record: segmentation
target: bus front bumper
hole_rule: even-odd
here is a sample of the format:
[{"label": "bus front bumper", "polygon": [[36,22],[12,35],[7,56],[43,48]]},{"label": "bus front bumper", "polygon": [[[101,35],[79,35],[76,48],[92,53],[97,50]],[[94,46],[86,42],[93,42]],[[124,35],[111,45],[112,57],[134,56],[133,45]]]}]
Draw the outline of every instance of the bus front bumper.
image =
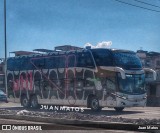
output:
[{"label": "bus front bumper", "polygon": [[145,95],[137,96],[135,96],[131,95],[133,96],[123,97],[116,97],[117,105],[117,107],[142,107],[146,106],[146,102],[147,100]]}]

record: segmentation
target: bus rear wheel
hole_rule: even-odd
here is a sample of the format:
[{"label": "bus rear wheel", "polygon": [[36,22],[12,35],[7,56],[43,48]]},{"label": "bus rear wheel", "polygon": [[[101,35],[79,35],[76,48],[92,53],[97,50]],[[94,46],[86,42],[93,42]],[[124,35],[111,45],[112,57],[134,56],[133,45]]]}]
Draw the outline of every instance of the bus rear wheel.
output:
[{"label": "bus rear wheel", "polygon": [[89,103],[89,107],[90,107],[92,111],[100,111],[102,109],[99,105],[99,101],[98,98],[94,97],[91,97],[89,101],[91,101]]},{"label": "bus rear wheel", "polygon": [[39,107],[38,100],[37,99],[37,95],[36,97],[35,95],[31,97],[31,107],[35,109]]},{"label": "bus rear wheel", "polygon": [[28,108],[32,105],[30,105],[30,100],[26,97],[28,96],[23,95],[21,98],[21,104],[24,108]]},{"label": "bus rear wheel", "polygon": [[124,107],[114,107],[114,109],[118,112],[119,112],[123,111]]}]

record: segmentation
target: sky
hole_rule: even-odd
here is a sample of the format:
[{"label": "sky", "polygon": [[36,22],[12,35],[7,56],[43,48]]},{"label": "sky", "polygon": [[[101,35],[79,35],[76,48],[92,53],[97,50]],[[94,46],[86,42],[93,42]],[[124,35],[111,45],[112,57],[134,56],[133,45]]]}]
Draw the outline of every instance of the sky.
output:
[{"label": "sky", "polygon": [[[140,49],[149,51],[153,51],[160,52],[160,12],[151,11],[136,7],[131,6],[114,0],[6,0],[7,4],[7,53],[9,57],[9,52],[21,50],[26,51],[31,51],[34,49],[42,48],[49,49],[53,50],[55,46],[66,45],[70,45],[82,47],[88,43],[94,45],[96,45],[102,42],[111,42],[111,48],[126,49],[136,51]],[[4,0],[0,0],[0,58],[4,58],[4,6],[3,4]],[[140,3],[134,0],[119,0],[128,3],[158,11],[160,11],[160,4],[160,0],[139,0],[159,7],[155,7]]]}]

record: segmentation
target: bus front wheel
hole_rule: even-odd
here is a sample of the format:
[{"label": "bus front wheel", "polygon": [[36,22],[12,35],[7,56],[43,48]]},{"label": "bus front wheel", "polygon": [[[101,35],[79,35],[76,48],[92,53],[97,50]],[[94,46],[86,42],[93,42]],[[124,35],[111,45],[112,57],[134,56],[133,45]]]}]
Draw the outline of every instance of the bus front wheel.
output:
[{"label": "bus front wheel", "polygon": [[100,111],[102,109],[99,105],[99,100],[95,97],[91,97],[90,100],[89,105],[91,109],[91,110],[96,111]]},{"label": "bus front wheel", "polygon": [[31,107],[35,109],[39,107],[38,100],[37,101],[37,96],[35,95],[31,97]]},{"label": "bus front wheel", "polygon": [[123,111],[124,107],[114,107],[114,109],[118,112],[119,112]]},{"label": "bus front wheel", "polygon": [[21,105],[25,108],[29,108],[30,106],[30,100],[26,97],[28,96],[23,95],[21,98]]}]

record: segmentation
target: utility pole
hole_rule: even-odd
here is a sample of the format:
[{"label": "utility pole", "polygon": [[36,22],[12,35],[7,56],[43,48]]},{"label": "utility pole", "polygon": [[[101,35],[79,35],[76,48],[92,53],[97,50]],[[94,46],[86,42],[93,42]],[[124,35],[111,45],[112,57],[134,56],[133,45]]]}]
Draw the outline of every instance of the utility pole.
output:
[{"label": "utility pole", "polygon": [[4,0],[4,38],[5,52],[5,61],[4,66],[5,64],[4,69],[5,67],[5,73],[4,71],[5,75],[5,90],[8,98],[7,85],[7,43],[6,30],[6,0]]}]

